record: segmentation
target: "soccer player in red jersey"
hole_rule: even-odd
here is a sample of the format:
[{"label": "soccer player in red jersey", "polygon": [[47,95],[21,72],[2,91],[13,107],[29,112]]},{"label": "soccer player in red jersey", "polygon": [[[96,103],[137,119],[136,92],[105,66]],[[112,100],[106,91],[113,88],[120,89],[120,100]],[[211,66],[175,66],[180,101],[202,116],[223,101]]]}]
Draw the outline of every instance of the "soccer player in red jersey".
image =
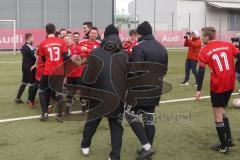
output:
[{"label": "soccer player in red jersey", "polygon": [[73,35],[73,42],[77,45],[79,45],[80,41],[80,33],[78,32],[74,32]]},{"label": "soccer player in red jersey", "polygon": [[89,32],[89,39],[85,39],[80,42],[79,46],[81,47],[81,51],[83,51],[86,55],[87,57],[90,54],[93,49],[98,47],[100,45],[100,41],[98,39],[97,41],[98,33],[98,29],[96,27],[92,27]]},{"label": "soccer player in red jersey", "polygon": [[61,38],[60,32],[56,31],[55,33],[55,37]]},{"label": "soccer player in red jersey", "polygon": [[66,35],[68,34],[66,29],[63,28],[59,30],[60,36],[60,38],[62,38]]},{"label": "soccer player in red jersey", "polygon": [[[84,66],[85,65],[81,65],[86,62],[86,58],[84,52],[81,51],[80,47],[75,44],[71,39],[69,36],[65,36],[64,39],[67,45],[68,51],[68,55],[69,55],[71,59],[68,60],[65,66],[65,71],[67,78],[67,84],[74,85],[80,85],[81,83]],[[72,105],[73,101],[73,97],[76,91],[74,90],[69,90],[67,96],[67,100],[65,113],[68,114],[70,113],[70,109]],[[81,61],[79,64],[79,60]]]},{"label": "soccer player in red jersey", "polygon": [[[44,68],[45,64],[41,57],[39,53],[39,49],[36,49],[36,55],[37,59],[35,65],[36,68],[35,83],[34,85],[37,89],[40,83],[41,78],[44,72]],[[46,94],[47,99],[46,97],[46,102],[48,105],[48,113],[52,112],[53,105],[50,104],[50,99],[52,92],[48,91],[50,92],[46,92],[47,96]]]},{"label": "soccer player in red jersey", "polygon": [[67,34],[71,39],[72,37],[72,32],[69,30],[67,30]]},{"label": "soccer player in red jersey", "polygon": [[84,22],[83,25],[83,31],[85,35],[84,35],[83,39],[89,39],[89,34],[90,30],[93,26],[92,22]]},{"label": "soccer player in red jersey", "polygon": [[129,36],[127,41],[124,41],[122,45],[124,50],[128,52],[127,53],[131,56],[132,52],[132,49],[138,44],[137,37],[137,33],[135,29],[133,29],[129,31]]},{"label": "soccer player in red jersey", "polygon": [[63,95],[61,94],[63,87],[64,72],[63,61],[68,58],[67,49],[66,43],[65,43],[63,39],[58,38],[54,35],[56,30],[55,25],[50,23],[46,25],[47,38],[43,41],[41,43],[39,47],[39,54],[44,62],[45,68],[44,66],[44,71],[40,81],[39,90],[39,96],[42,112],[42,114],[40,120],[45,122],[48,118],[48,114],[47,113],[48,109],[48,105],[46,102],[47,94],[51,87],[52,89],[54,84],[51,84],[52,79],[55,79],[54,83],[57,84],[54,89],[55,89],[56,95],[58,113],[56,119],[59,122],[63,122],[62,117],[63,103],[62,98],[63,100]]},{"label": "soccer player in red jersey", "polygon": [[210,91],[213,110],[216,126],[217,133],[221,144],[212,146],[212,150],[213,149],[220,152],[225,154],[229,152],[229,147],[233,146],[232,140],[231,131],[228,118],[224,108],[227,106],[232,93],[235,87],[235,75],[234,56],[240,58],[239,52],[235,46],[231,43],[222,41],[215,40],[216,38],[216,30],[212,27],[207,27],[202,29],[202,41],[206,46],[201,49],[199,56],[199,66],[198,77],[198,86],[196,94],[196,100],[200,101],[202,85],[204,77],[205,67],[207,65],[209,66],[211,73]]}]

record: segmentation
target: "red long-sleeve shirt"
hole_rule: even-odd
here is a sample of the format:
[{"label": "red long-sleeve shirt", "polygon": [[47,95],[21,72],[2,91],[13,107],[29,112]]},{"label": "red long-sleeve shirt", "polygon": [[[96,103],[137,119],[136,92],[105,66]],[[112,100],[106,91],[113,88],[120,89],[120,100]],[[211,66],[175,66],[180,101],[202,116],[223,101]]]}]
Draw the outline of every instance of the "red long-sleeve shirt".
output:
[{"label": "red long-sleeve shirt", "polygon": [[86,49],[85,53],[87,57],[95,47],[96,48],[100,45],[100,41],[96,40],[93,41],[88,39],[85,39],[81,41],[78,46],[83,47],[83,46],[87,48],[87,51]]},{"label": "red long-sleeve shirt", "polygon": [[198,61],[199,53],[201,49],[201,42],[200,38],[193,38],[192,40],[190,39],[185,40],[184,45],[184,46],[189,48],[188,51],[187,59]]}]

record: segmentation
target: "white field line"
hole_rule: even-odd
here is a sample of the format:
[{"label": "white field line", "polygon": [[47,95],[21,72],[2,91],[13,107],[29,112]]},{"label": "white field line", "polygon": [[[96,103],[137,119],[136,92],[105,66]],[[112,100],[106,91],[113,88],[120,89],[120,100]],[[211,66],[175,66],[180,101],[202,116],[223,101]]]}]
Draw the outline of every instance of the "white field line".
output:
[{"label": "white field line", "polygon": [[[4,119],[0,120],[0,123],[11,122],[25,120],[37,119],[40,118],[40,115],[37,115],[35,116],[22,117],[16,118]],[[71,114],[78,114],[82,112],[80,111],[74,111],[76,112],[71,112]],[[49,117],[51,117],[55,116],[55,114],[48,114]]]},{"label": "white field line", "polygon": [[[195,99],[195,97],[191,98],[187,98],[181,99],[170,100],[160,101],[159,105],[160,104],[171,103],[179,102],[192,101],[196,100]],[[208,99],[211,97],[209,96],[205,96],[201,97],[201,99]],[[239,95],[239,93],[233,93],[232,95],[234,96],[235,95]]]},{"label": "white field line", "polygon": [[[27,120],[36,119],[40,118],[40,115],[35,115],[37,116],[20,117],[18,118],[2,119],[1,118],[0,123],[12,122],[16,121]],[[178,99],[170,100],[160,101],[159,105],[160,104],[173,103],[180,102],[193,101],[196,99],[194,98],[185,98],[183,99]],[[211,97],[209,96],[205,96],[201,97],[201,99],[208,99]],[[73,112],[70,113],[74,114],[78,114],[82,112],[80,111],[77,111]],[[51,117],[55,116],[55,114],[49,114],[49,117]],[[239,93],[234,93],[231,95],[239,95]]]}]

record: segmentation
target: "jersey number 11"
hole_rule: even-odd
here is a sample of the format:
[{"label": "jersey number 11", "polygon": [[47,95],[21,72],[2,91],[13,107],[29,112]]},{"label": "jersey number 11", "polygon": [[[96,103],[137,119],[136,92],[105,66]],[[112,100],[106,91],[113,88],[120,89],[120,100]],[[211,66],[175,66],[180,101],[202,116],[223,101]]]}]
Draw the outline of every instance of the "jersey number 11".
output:
[{"label": "jersey number 11", "polygon": [[223,66],[220,59],[221,58],[225,59],[224,60],[226,70],[230,70],[230,69],[228,61],[227,54],[224,52],[222,52],[219,57],[217,54],[215,54],[212,56],[213,60],[215,60],[217,63],[218,67],[221,73],[223,70]]}]

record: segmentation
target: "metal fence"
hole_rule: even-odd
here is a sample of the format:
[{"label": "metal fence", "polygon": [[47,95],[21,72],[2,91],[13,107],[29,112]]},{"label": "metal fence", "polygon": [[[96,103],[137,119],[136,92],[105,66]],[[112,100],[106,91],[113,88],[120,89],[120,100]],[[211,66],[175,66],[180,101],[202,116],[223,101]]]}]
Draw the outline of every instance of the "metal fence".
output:
[{"label": "metal fence", "polygon": [[101,33],[107,25],[113,22],[119,27],[123,38],[127,38],[129,30],[137,27],[138,24],[146,20],[150,22],[153,28],[156,39],[168,47],[183,47],[183,37],[186,32],[196,30],[200,31],[202,27],[208,26],[212,26],[216,28],[218,32],[218,39],[230,41],[230,38],[237,36],[240,29],[240,21],[237,20],[240,18],[240,10],[222,9],[209,6],[205,1],[201,1],[187,0],[189,1],[173,0],[169,1],[163,0],[129,0],[128,15],[116,12],[116,1],[122,1],[120,0],[0,0],[0,20],[8,19],[16,21],[16,34],[17,39],[13,40],[12,36],[13,36],[12,28],[8,26],[9,30],[2,31],[7,27],[2,21],[0,24],[0,49],[10,48],[8,46],[14,46],[13,42],[17,42],[17,48],[21,47],[24,40],[23,37],[26,32],[33,32],[37,44],[45,37],[44,27],[46,23],[51,22],[55,24],[59,28],[66,28],[73,31],[78,31],[82,33],[81,29],[83,21],[92,21],[94,25],[98,27]]},{"label": "metal fence", "polygon": [[219,38],[222,38],[221,34],[236,32],[240,31],[240,20],[239,22],[240,14],[240,10],[234,9],[230,9],[218,8],[208,5],[207,1],[196,1],[190,0],[186,1],[174,0],[169,1],[161,0],[134,0],[130,1],[128,10],[130,15],[124,15],[124,13],[118,13],[116,22],[123,30],[127,30],[131,28],[136,28],[137,25],[143,21],[147,20],[152,24],[154,32],[165,31],[170,31],[174,32],[179,31],[186,31],[199,30],[206,26],[210,26],[215,27],[218,32],[220,33]]},{"label": "metal fence", "polygon": [[108,24],[112,22],[113,14],[113,5],[112,0],[100,0],[102,1],[96,0],[0,0],[0,19],[3,20],[9,19],[16,20],[17,29],[36,28],[44,28],[45,24],[51,22],[57,26],[61,28],[69,28],[67,29],[80,28],[84,21],[92,21],[94,25],[101,27],[105,27],[107,23]]}]

